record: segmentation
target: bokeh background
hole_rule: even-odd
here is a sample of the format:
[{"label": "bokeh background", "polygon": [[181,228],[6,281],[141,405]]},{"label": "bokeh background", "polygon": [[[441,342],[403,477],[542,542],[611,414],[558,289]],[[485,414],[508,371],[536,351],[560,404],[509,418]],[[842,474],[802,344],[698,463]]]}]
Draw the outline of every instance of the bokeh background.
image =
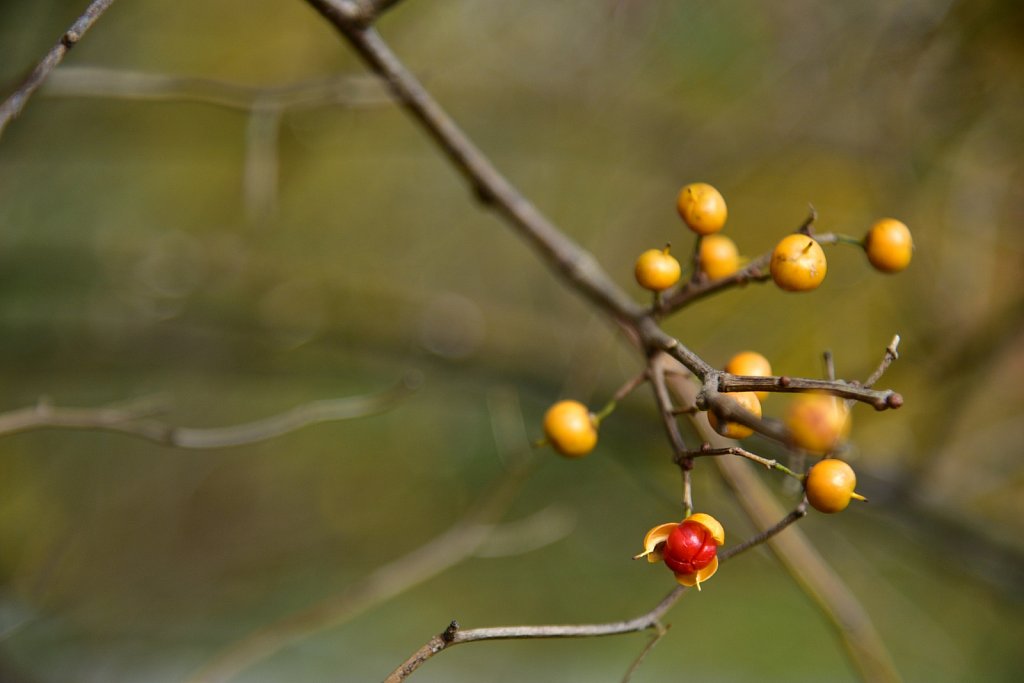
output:
[{"label": "bokeh background", "polygon": [[[57,404],[88,407],[162,394],[168,423],[210,428],[263,417],[308,401],[378,392],[414,371],[422,378],[417,393],[384,414],[315,426],[248,447],[186,452],[111,433],[45,429],[0,438],[0,680],[22,682],[179,681],[253,630],[335,597],[453,526],[525,452],[547,404],[566,394],[598,406],[640,367],[611,327],[542,267],[519,239],[475,202],[462,181],[318,16],[301,1],[116,2],[0,141],[0,410],[19,410],[45,396]],[[1024,10],[1013,0],[705,2],[409,0],[379,23],[384,37],[516,185],[640,298],[630,274],[635,253],[671,241],[688,250],[690,238],[674,214],[674,193],[687,181],[712,181],[730,203],[729,233],[749,257],[765,251],[816,206],[820,228],[861,235],[878,216],[895,215],[911,225],[918,248],[909,271],[893,277],[874,273],[856,248],[832,249],[826,285],[799,297],[755,285],[698,304],[667,323],[668,329],[716,365],[743,348],[758,348],[784,374],[821,375],[821,351],[834,351],[840,376],[865,377],[894,333],[902,334],[901,358],[882,380],[907,398],[903,410],[881,414],[857,408],[850,453],[871,502],[834,518],[811,514],[801,525],[866,606],[906,681],[1015,681],[1023,669],[1024,607],[1024,282]],[[599,450],[579,463],[542,453],[505,517],[513,522],[468,558],[291,645],[239,674],[236,681],[377,681],[453,617],[465,626],[614,620],[647,611],[672,585],[669,573],[631,562],[646,528],[678,515],[679,481],[648,393],[640,390],[604,425]],[[701,595],[688,595],[669,616],[670,634],[648,657],[633,680],[836,681],[856,679],[829,624],[764,549],[730,563]],[[647,639],[637,634],[597,640],[473,644],[428,662],[415,681],[618,681]],[[80,12],[85,1],[7,0],[0,5],[0,79],[6,94]],[[740,539],[752,529],[709,463],[697,469],[697,502]],[[766,474],[781,501],[793,506],[796,493]]]}]

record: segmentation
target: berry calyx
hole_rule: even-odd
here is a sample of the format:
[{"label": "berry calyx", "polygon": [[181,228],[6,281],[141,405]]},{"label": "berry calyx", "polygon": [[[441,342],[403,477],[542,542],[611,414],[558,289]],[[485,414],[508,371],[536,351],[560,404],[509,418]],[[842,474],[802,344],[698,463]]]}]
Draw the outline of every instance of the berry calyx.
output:
[{"label": "berry calyx", "polygon": [[694,513],[679,523],[661,524],[649,530],[644,539],[645,550],[633,559],[644,557],[651,563],[662,561],[671,569],[680,585],[700,587],[701,583],[715,574],[718,568],[717,547],[724,544],[725,536],[723,526],[713,517],[705,513]]},{"label": "berry calyx", "polygon": [[804,485],[808,501],[812,507],[824,513],[832,514],[846,509],[851,499],[866,501],[863,496],[855,492],[856,482],[855,472],[846,462],[836,459],[824,459],[812,466],[806,477]]},{"label": "berry calyx", "polygon": [[800,232],[783,238],[773,250],[770,265],[771,276],[777,286],[786,291],[796,292],[813,290],[819,286],[825,277],[827,270],[827,263],[823,248],[811,237]]},{"label": "berry calyx", "polygon": [[[708,414],[708,419],[713,429],[723,436],[734,439],[741,439],[750,436],[754,431],[750,428],[737,422],[727,421],[722,421],[712,409]],[[760,402],[754,392],[736,392],[723,395],[736,402],[742,407],[756,416],[761,418],[762,412]]]},{"label": "berry calyx", "polygon": [[680,191],[677,198],[677,209],[683,220],[691,230],[700,235],[707,235],[717,232],[723,228],[727,218],[727,208],[724,199],[717,189],[707,183],[699,182],[684,186]]},{"label": "berry calyx", "polygon": [[571,458],[583,457],[593,450],[597,442],[598,434],[596,421],[586,406],[579,402],[571,400],[563,400],[552,405],[546,413],[543,422],[543,428],[547,440],[558,453]]},{"label": "berry calyx", "polygon": [[848,433],[850,426],[849,412],[844,401],[829,394],[798,394],[788,408],[784,420],[795,445],[808,451],[821,454],[835,450]]},{"label": "berry calyx", "polygon": [[[756,351],[743,351],[734,355],[724,367],[725,371],[734,375],[763,377],[772,376],[772,369],[770,363],[766,357]],[[754,392],[759,401],[764,401],[768,396],[770,392]]]},{"label": "berry calyx", "polygon": [[677,283],[681,275],[681,267],[677,259],[670,255],[668,245],[663,250],[653,249],[643,252],[637,260],[635,266],[635,276],[638,283],[646,289],[656,292],[661,292]]},{"label": "berry calyx", "polygon": [[875,223],[865,236],[863,244],[868,260],[875,269],[885,273],[895,273],[901,271],[907,267],[911,260],[913,249],[913,243],[911,234],[907,226],[901,221],[890,218],[883,218]]},{"label": "berry calyx", "polygon": [[739,268],[739,254],[738,249],[734,241],[725,235],[713,234],[702,238],[699,251],[700,269],[709,279],[717,279],[733,275]]}]

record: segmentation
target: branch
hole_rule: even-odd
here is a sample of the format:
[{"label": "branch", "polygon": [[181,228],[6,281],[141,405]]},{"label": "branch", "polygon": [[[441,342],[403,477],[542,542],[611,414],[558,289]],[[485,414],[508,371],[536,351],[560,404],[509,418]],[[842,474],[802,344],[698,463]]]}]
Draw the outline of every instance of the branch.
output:
[{"label": "branch", "polygon": [[485,205],[501,214],[534,249],[545,263],[572,285],[572,289],[580,293],[616,320],[632,326],[634,320],[643,315],[643,308],[631,299],[604,271],[593,256],[561,232],[498,171],[398,59],[374,29],[365,27],[350,11],[352,3],[335,0],[306,0],[338,29],[372,70],[387,82],[396,98],[439,146],[444,154],[467,180],[477,196]]},{"label": "branch", "polygon": [[800,378],[795,378],[784,376],[766,376],[762,377],[733,375],[722,371],[714,371],[711,375],[711,382],[716,385],[716,390],[721,392],[764,391],[781,393],[818,392],[825,392],[841,398],[867,403],[879,411],[901,407],[903,403],[902,396],[893,390],[875,390],[861,384],[842,380],[831,380]]},{"label": "branch", "polygon": [[50,97],[90,97],[148,101],[172,101],[201,103],[234,110],[251,111],[258,108],[292,109],[331,105],[351,107],[377,106],[394,102],[390,96],[379,88],[377,80],[350,75],[313,79],[271,86],[255,87],[222,80],[94,67],[66,67],[52,75],[40,93]]},{"label": "branch", "polygon": [[597,637],[642,631],[651,628],[661,628],[660,620],[688,589],[682,586],[678,586],[669,593],[651,610],[632,619],[602,623],[562,625],[508,626],[462,630],[454,620],[443,632],[435,636],[415,652],[385,679],[385,683],[398,683],[405,680],[424,663],[440,652],[455,645],[485,640]]},{"label": "branch", "polygon": [[317,401],[300,405],[288,411],[255,421],[226,427],[202,429],[173,426],[153,419],[143,419],[138,408],[103,408],[97,409],[54,406],[43,400],[35,406],[0,414],[0,435],[4,435],[44,428],[56,428],[109,431],[138,437],[164,445],[192,449],[208,449],[242,445],[267,440],[312,424],[367,416],[387,409],[416,389],[417,379],[406,379],[392,388],[375,394]]},{"label": "branch", "polygon": [[85,34],[114,1],[112,0],[94,0],[83,13],[61,37],[57,43],[36,66],[29,75],[0,106],[0,138],[11,120],[19,115],[29,99],[61,62],[66,54]]}]

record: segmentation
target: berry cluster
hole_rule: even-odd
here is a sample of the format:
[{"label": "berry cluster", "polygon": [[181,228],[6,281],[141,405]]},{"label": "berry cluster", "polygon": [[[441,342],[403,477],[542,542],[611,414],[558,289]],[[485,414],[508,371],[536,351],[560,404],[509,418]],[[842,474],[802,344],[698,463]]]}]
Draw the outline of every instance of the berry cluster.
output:
[{"label": "berry cluster", "polygon": [[[768,254],[745,264],[731,238],[721,234],[729,215],[722,193],[708,183],[692,183],[682,188],[677,198],[677,210],[683,222],[697,236],[690,279],[681,282],[685,270],[667,247],[644,251],[634,263],[636,283],[655,294],[653,312],[664,312],[661,299],[730,278],[736,283],[770,279],[785,292],[806,292],[820,287],[828,271],[824,245],[853,244],[862,248],[874,269],[891,274],[908,267],[913,249],[911,234],[904,223],[889,217],[874,223],[862,240],[837,234],[814,235],[810,221],[798,231],[783,237]],[[842,449],[850,428],[850,405],[830,391],[803,391],[795,395],[777,423],[785,427],[783,442],[795,452],[821,457],[803,474],[739,448],[723,450],[745,456],[802,481],[806,503],[820,512],[835,513],[844,510],[852,499],[867,500],[855,491],[856,475],[848,463],[831,456]],[[690,499],[686,499],[684,520],[656,525],[644,536],[644,551],[635,557],[666,564],[681,585],[698,587],[718,571],[718,549],[724,542],[724,527],[707,513],[692,513]],[[567,458],[581,458],[597,447],[599,422],[614,409],[615,400],[597,415],[578,401],[564,400],[552,405],[544,417],[545,442]],[[720,435],[737,440],[751,436],[763,419],[762,405],[770,392],[747,390],[721,394],[723,401],[706,408],[709,425]],[[790,379],[774,376],[770,361],[757,351],[745,350],[734,355],[724,366],[723,372],[739,380],[771,379],[769,390],[785,390]],[[683,465],[686,477],[696,452],[677,452],[676,461]],[[711,452],[707,443],[699,454]]]}]

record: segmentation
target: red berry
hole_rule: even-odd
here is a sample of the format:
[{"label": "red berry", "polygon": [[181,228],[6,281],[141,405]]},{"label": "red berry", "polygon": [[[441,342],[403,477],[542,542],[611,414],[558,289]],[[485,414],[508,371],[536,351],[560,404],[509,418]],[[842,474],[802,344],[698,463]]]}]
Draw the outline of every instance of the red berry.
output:
[{"label": "red berry", "polygon": [[683,521],[668,535],[663,552],[665,564],[676,574],[693,574],[709,565],[716,557],[718,545],[709,530],[703,525],[698,522],[690,521]]}]

